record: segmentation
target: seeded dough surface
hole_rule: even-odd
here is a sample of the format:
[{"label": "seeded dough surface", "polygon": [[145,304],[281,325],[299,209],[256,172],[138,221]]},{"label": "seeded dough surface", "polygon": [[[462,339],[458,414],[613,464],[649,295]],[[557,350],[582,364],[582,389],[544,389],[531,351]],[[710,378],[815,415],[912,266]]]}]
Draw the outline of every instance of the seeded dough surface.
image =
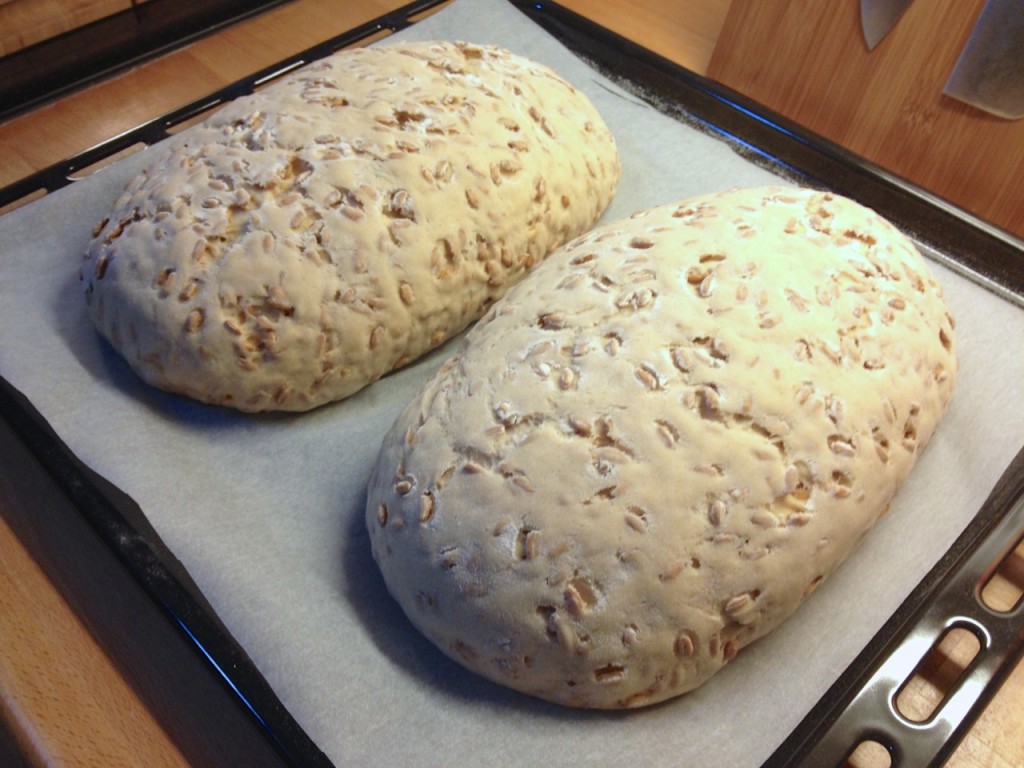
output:
[{"label": "seeded dough surface", "polygon": [[188,130],[131,183],[93,235],[81,272],[91,316],[99,330],[148,383],[204,401],[247,410],[304,410],[345,397],[460,332],[552,249],[589,228],[611,200],[621,170],[613,138],[589,99],[548,68],[501,49],[446,42],[411,42],[341,52],[221,109],[202,124]]},{"label": "seeded dough surface", "polygon": [[366,513],[373,553],[390,591],[416,626],[449,656],[494,681],[545,699],[578,707],[623,708],[646,705],[689,691],[706,681],[745,646],[776,627],[839,565],[886,509],[946,410],[957,371],[953,320],[928,267],[910,242],[886,221],[851,201],[828,194],[782,187],[737,190],[660,207],[597,229],[560,249],[491,309],[388,433],[370,481]]}]

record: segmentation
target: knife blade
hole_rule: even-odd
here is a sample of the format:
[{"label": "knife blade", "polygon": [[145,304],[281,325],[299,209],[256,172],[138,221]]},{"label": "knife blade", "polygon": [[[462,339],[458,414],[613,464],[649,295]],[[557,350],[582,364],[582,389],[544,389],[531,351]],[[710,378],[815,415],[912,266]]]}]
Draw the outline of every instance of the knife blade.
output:
[{"label": "knife blade", "polygon": [[982,11],[943,91],[946,95],[1003,118],[1018,119],[1024,116],[1024,4],[1019,0],[988,0]]},{"label": "knife blade", "polygon": [[865,41],[869,50],[874,49],[896,24],[912,1],[913,0],[860,0],[860,12],[862,29]]}]

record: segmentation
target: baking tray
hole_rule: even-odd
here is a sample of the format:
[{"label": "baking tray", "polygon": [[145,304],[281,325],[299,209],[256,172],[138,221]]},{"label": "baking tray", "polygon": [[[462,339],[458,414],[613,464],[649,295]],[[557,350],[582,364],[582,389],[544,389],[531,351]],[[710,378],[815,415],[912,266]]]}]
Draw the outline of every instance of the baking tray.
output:
[{"label": "baking tray", "polygon": [[0,57],[0,120],[5,120],[118,72],[261,12],[287,0],[148,0],[144,3],[136,3],[91,22]]},{"label": "baking tray", "polygon": [[[1024,651],[1024,610],[990,611],[978,598],[980,587],[1024,533],[1024,451],[1020,452],[962,534],[765,765],[774,768],[842,765],[860,741],[875,740],[891,753],[893,765],[941,765]],[[627,41],[556,4],[513,0],[513,4],[591,65],[662,112],[720,137],[742,154],[795,181],[832,189],[880,210],[952,268],[1011,302],[1024,306],[1024,244],[736,94]],[[78,460],[22,394],[5,382],[0,389],[0,414],[122,563],[196,649],[289,766],[330,766],[330,761],[300,727],[147,520],[140,507]],[[0,191],[0,206],[40,189],[52,191],[72,182],[75,172],[136,144],[152,144],[166,137],[176,126],[305,63],[386,30],[400,30],[439,1],[422,0],[333,39]],[[893,699],[903,683],[944,632],[953,627],[966,629],[977,637],[982,648],[933,716],[924,723],[909,723],[894,710]]]}]

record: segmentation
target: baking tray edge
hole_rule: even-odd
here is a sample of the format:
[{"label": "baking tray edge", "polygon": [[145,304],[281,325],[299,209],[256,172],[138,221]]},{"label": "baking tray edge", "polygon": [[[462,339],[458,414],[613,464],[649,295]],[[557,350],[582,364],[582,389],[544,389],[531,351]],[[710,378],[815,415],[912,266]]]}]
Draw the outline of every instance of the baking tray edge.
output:
[{"label": "baking tray edge", "polygon": [[[740,153],[802,183],[828,188],[880,211],[951,268],[1013,303],[1024,306],[1024,243],[724,87],[679,66],[554,3],[509,1],[607,76],[671,116],[722,137]],[[330,767],[331,763],[280,703],[272,689],[217,617],[179,562],[159,538],[136,503],[80,462],[21,393],[0,377],[0,414],[116,555],[222,678],[289,765]],[[764,768],[792,768],[839,764],[857,742],[836,741],[836,737],[877,739],[899,760],[911,758],[915,765],[941,765],[1024,650],[1024,632],[1000,630],[999,662],[984,669],[986,686],[970,709],[942,732],[939,742],[906,743],[881,724],[861,715],[853,725],[838,726],[855,701],[863,701],[874,674],[914,628],[928,618],[928,611],[958,578],[977,578],[977,553],[999,545],[993,538],[1016,540],[1024,529],[1024,449],[964,532],[796,729],[766,762]],[[419,0],[286,60],[1,190],[0,207],[41,188],[49,192],[72,182],[74,172],[136,143],[152,144],[166,137],[170,129],[197,113],[247,93],[264,82],[386,28],[393,31],[412,23],[409,18],[444,1]],[[1005,619],[1017,629],[1024,621],[1020,605]],[[966,609],[969,599],[959,595],[951,609]]]}]

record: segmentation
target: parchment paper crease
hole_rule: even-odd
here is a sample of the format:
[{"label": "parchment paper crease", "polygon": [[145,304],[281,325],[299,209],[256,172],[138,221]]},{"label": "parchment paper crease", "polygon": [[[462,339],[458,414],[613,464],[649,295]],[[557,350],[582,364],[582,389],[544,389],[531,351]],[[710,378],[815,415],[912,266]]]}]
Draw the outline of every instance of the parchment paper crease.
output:
[{"label": "parchment paper crease", "polygon": [[[363,486],[379,440],[399,410],[451,350],[451,345],[349,400],[302,416],[251,417],[186,402],[145,387],[97,336],[87,320],[76,271],[90,231],[144,157],[139,154],[0,219],[0,373],[26,394],[80,458],[134,497],[303,728],[338,766],[534,765],[759,766],[776,748],[967,524],[1024,439],[1021,383],[1024,379],[1024,311],[936,265],[957,319],[962,372],[951,411],[892,510],[848,563],[780,630],[740,655],[715,680],[694,694],[652,709],[618,714],[569,711],[507,692],[462,671],[419,637],[387,595],[369,553],[362,520]],[[600,76],[501,0],[458,0],[452,7],[402,33],[404,37],[458,39],[503,45],[551,65],[592,98],[617,135],[625,167],[621,188],[606,220],[697,193],[774,179],[718,140],[665,117]]]}]

